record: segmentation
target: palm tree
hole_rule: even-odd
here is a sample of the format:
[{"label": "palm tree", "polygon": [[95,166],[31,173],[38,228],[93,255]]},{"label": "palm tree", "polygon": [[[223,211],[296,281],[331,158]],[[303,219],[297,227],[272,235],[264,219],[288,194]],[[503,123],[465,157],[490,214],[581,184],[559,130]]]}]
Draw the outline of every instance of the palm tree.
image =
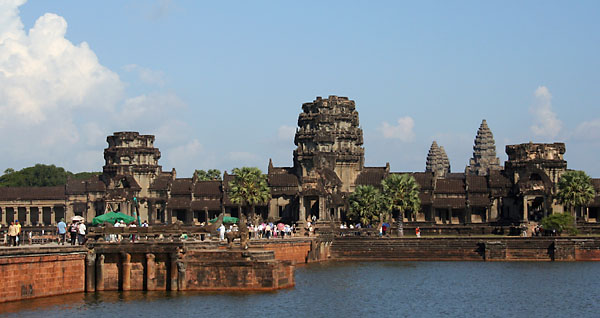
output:
[{"label": "palm tree", "polygon": [[348,216],[351,221],[358,221],[364,225],[368,225],[379,220],[379,214],[384,206],[383,202],[383,198],[379,190],[370,185],[362,185],[356,187],[355,191],[349,196],[349,209]]},{"label": "palm tree", "polygon": [[399,226],[398,227],[399,235],[403,236],[403,219],[405,211],[411,211],[416,214],[419,211],[421,203],[419,197],[419,186],[414,177],[408,174],[392,174],[382,181],[384,199],[386,208],[390,213],[395,210],[399,211],[398,222]]},{"label": "palm tree", "polygon": [[558,184],[559,189],[557,195],[558,201],[570,210],[571,214],[574,218],[574,224],[576,224],[575,208],[577,207],[581,208],[587,206],[595,197],[595,191],[590,177],[584,171],[566,171],[561,177]]},{"label": "palm tree", "polygon": [[250,218],[254,220],[255,208],[256,205],[268,202],[271,198],[270,191],[267,181],[267,176],[263,174],[259,168],[253,167],[244,167],[240,168],[234,168],[232,171],[234,178],[229,184],[228,194],[232,203],[239,204],[240,206],[246,204],[250,206],[251,210]]}]

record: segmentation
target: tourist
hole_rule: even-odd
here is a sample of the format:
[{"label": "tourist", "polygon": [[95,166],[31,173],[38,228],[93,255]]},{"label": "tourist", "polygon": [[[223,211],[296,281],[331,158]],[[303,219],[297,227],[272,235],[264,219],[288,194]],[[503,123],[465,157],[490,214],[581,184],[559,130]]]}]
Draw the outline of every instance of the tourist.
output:
[{"label": "tourist", "polygon": [[271,235],[271,225],[269,224],[267,224],[265,228],[265,234],[267,239],[269,239]]},{"label": "tourist", "polygon": [[17,233],[17,228],[14,221],[10,224],[8,231],[8,234],[10,241],[9,245],[11,246],[15,246],[17,245],[17,241],[16,240],[18,232]]},{"label": "tourist", "polygon": [[65,222],[64,223],[64,218],[61,218],[60,222],[57,225],[57,230],[59,237],[59,243],[60,245],[64,245],[66,238],[66,232],[67,226]]},{"label": "tourist", "polygon": [[77,230],[77,225],[76,221],[72,221],[72,223],[70,226],[70,233],[71,245],[75,245],[76,244]]},{"label": "tourist", "polygon": [[[130,238],[133,243],[135,243],[136,237],[136,235],[131,233]],[[129,228],[136,228],[137,226],[135,221],[130,223]]]},{"label": "tourist", "polygon": [[225,233],[225,227],[222,223],[218,229],[219,233],[219,241],[224,241]]},{"label": "tourist", "polygon": [[82,222],[81,220],[77,226],[78,240],[80,245],[83,245],[85,242],[86,229],[86,225]]},{"label": "tourist", "polygon": [[[149,225],[147,221],[148,220],[144,220],[141,226],[142,227],[148,227]],[[200,224],[203,226],[204,226],[204,223]]]},{"label": "tourist", "polygon": [[421,237],[421,234],[420,227],[417,226],[415,229],[416,237],[419,238]]},{"label": "tourist", "polygon": [[18,220],[15,220],[15,226],[17,230],[16,241],[16,246],[21,245],[20,239],[21,231],[21,226]]}]

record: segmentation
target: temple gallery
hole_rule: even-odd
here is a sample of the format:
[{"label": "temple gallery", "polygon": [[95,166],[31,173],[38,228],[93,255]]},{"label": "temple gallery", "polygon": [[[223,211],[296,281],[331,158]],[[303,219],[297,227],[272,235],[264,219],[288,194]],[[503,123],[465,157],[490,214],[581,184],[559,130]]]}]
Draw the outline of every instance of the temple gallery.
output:
[{"label": "temple gallery", "polygon": [[[345,221],[348,208],[348,197],[358,185],[371,185],[381,188],[381,181],[391,174],[411,174],[420,186],[420,209],[402,216],[405,223],[452,226],[483,225],[537,221],[548,214],[565,212],[565,207],[556,200],[558,180],[567,169],[567,163],[564,159],[566,148],[564,143],[526,143],[506,146],[507,160],[502,167],[496,153],[494,137],[485,120],[482,121],[474,139],[473,156],[461,173],[452,172],[444,147],[433,141],[425,162],[424,172],[393,172],[389,164],[379,167],[364,166],[363,132],[359,125],[359,117],[355,102],[345,97],[330,96],[302,104],[294,140],[293,167],[278,167],[269,160],[267,176],[272,198],[255,209],[263,219],[281,220],[300,223],[312,217],[321,221]],[[0,224],[6,225],[17,219],[26,226],[54,225],[62,218],[70,219],[78,214],[88,221],[110,209],[131,214],[136,213],[151,224],[169,224],[180,221],[186,224],[197,224],[222,213],[233,216],[243,213],[242,207],[231,202],[228,193],[229,183],[234,177],[225,171],[222,181],[201,181],[195,176],[191,178],[178,178],[175,169],[164,171],[159,163],[161,153],[154,145],[155,136],[133,132],[117,132],[107,138],[108,147],[104,151],[105,162],[101,174],[86,180],[69,180],[65,185],[53,187],[16,187],[0,188]],[[577,221],[582,224],[598,222],[600,209],[599,194],[587,207],[577,210]],[[600,179],[592,179],[596,192],[600,194]]]}]

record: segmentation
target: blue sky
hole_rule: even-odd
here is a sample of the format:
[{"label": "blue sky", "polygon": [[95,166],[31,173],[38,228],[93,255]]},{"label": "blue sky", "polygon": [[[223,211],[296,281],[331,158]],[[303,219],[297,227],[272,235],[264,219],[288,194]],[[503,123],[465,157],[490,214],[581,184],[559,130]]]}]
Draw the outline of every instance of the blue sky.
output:
[{"label": "blue sky", "polygon": [[473,138],[484,117],[493,131],[501,161],[506,160],[504,145],[528,142],[566,142],[568,166],[600,178],[600,108],[599,71],[600,3],[596,1],[561,2],[545,1],[420,1],[416,2],[382,1],[251,1],[46,1],[0,0],[0,51],[0,109],[5,114],[0,121],[2,135],[0,169],[25,167],[39,162],[60,165],[72,171],[101,170],[106,135],[115,131],[132,130],[155,135],[164,171],[176,167],[179,177],[191,176],[194,169],[228,169],[248,165],[265,170],[270,157],[276,166],[292,165],[293,135],[302,103],[330,95],[346,96],[356,101],[365,138],[366,165],[378,167],[390,162],[393,171],[423,171],[428,149],[434,139],[448,152],[453,171],[462,172],[472,154]]}]

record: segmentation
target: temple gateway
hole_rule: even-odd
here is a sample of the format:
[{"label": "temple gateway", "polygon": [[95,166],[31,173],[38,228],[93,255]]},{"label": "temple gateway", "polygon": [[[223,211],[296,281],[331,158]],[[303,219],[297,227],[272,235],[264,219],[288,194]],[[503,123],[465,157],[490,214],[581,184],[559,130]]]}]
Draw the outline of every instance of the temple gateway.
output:
[{"label": "temple gateway", "polygon": [[[272,199],[256,210],[264,219],[281,220],[301,223],[312,217],[322,221],[345,221],[348,208],[348,197],[358,185],[371,185],[381,188],[381,180],[392,174],[411,174],[420,186],[421,210],[403,216],[404,222],[444,226],[462,226],[472,224],[488,225],[537,221],[546,215],[565,211],[555,198],[558,180],[567,169],[567,163],[563,157],[566,150],[564,143],[541,144],[533,143],[505,146],[508,159],[502,167],[497,156],[493,134],[484,119],[478,129],[473,146],[473,156],[462,173],[453,173],[445,149],[434,141],[426,158],[425,170],[420,172],[392,172],[389,163],[381,167],[364,167],[363,135],[355,102],[345,97],[330,96],[326,99],[318,97],[313,102],[303,103],[294,140],[293,167],[277,167],[269,160],[267,173]],[[78,214],[89,221],[108,210],[137,214],[151,224],[167,224],[179,221],[188,224],[196,224],[221,213],[237,216],[246,210],[230,201],[227,194],[229,183],[234,177],[224,172],[223,181],[201,181],[196,178],[177,178],[176,170],[163,171],[159,163],[161,153],[154,145],[154,136],[130,132],[117,132],[107,138],[108,147],[104,151],[105,164],[101,175],[83,181],[69,180],[66,185],[53,187],[30,187],[0,188],[0,224],[5,225],[16,219],[26,226],[48,226],[56,224],[63,217],[68,219]],[[600,195],[577,215],[579,223],[597,223],[600,210]],[[592,179],[596,192],[600,194],[600,179]]]}]

